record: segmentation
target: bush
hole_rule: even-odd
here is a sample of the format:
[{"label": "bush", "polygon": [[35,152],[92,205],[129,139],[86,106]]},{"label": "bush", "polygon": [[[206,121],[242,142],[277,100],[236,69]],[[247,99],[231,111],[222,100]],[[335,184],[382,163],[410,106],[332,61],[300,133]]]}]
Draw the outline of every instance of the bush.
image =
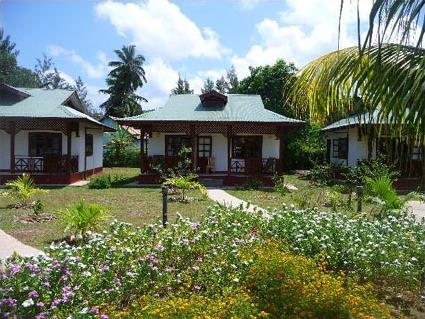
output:
[{"label": "bush", "polygon": [[259,180],[254,178],[249,177],[244,183],[243,185],[243,189],[246,190],[258,190],[263,187],[263,185],[262,181]]},{"label": "bush", "polygon": [[259,308],[270,314],[270,318],[302,318],[306,319],[359,318],[391,318],[388,307],[382,304],[374,297],[371,287],[358,285],[343,275],[336,275],[326,272],[326,264],[321,265],[312,260],[302,256],[296,256],[286,251],[281,251],[277,244],[269,244],[259,249],[257,257],[248,273],[247,280],[247,286],[259,302]]},{"label": "bush", "polygon": [[175,319],[202,318],[215,318],[219,319],[238,318],[256,318],[267,317],[267,314],[258,310],[254,301],[246,291],[240,290],[226,292],[223,296],[220,295],[211,297],[194,294],[187,296],[172,296],[166,299],[160,298],[145,297],[135,302],[126,311],[112,310],[113,318],[144,318],[148,319],[163,318]]},{"label": "bush", "polygon": [[347,169],[342,166],[343,165],[337,164],[326,164],[322,165],[317,165],[312,168],[309,173],[307,177],[312,181],[319,185],[330,185],[335,182],[336,179],[343,177],[343,176]]},{"label": "bush", "polygon": [[89,189],[107,189],[112,187],[112,179],[110,175],[100,175],[93,178],[91,178],[89,183],[88,186]]},{"label": "bush", "polygon": [[87,204],[82,200],[80,203],[68,206],[65,210],[58,211],[57,214],[60,219],[66,224],[64,232],[70,232],[74,235],[84,236],[87,231],[95,231],[101,229],[103,223],[108,219],[109,215],[108,210],[95,203]]},{"label": "bush", "polygon": [[276,174],[273,176],[273,180],[274,188],[275,192],[276,192],[282,196],[283,196],[288,193],[288,189],[285,183],[285,179],[284,175],[280,175]]},{"label": "bush", "polygon": [[195,175],[189,175],[187,176],[179,176],[166,179],[166,181],[162,184],[165,186],[175,188],[181,191],[181,196],[180,201],[183,202],[187,202],[188,200],[185,192],[194,189],[198,189],[201,193],[204,198],[208,196],[206,188],[201,184],[194,180],[198,177]]},{"label": "bush", "polygon": [[15,180],[7,182],[6,185],[11,191],[5,192],[6,196],[10,197],[17,201],[15,207],[26,207],[31,203],[29,203],[31,199],[34,195],[38,193],[47,192],[46,190],[43,190],[37,187],[36,186],[33,179],[27,174],[23,174],[23,175],[16,178]]}]

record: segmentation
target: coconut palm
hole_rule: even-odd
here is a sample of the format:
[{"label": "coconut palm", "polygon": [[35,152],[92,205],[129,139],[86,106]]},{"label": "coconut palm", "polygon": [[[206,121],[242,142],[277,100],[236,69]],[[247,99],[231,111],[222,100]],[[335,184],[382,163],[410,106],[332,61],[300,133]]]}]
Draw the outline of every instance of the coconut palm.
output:
[{"label": "coconut palm", "polygon": [[[375,114],[378,122],[391,123],[391,134],[396,138],[404,139],[409,138],[420,144],[425,152],[425,51],[423,47],[423,36],[425,32],[425,0],[374,0],[369,17],[369,28],[364,41],[360,41],[360,33],[357,46],[329,53],[313,61],[302,69],[292,91],[291,99],[298,113],[308,113],[313,121],[324,124],[353,112],[359,113]],[[359,30],[362,22],[358,19]],[[341,0],[341,8],[345,2]],[[376,134],[381,134],[380,128]],[[425,171],[423,175],[425,181]]]},{"label": "coconut palm", "polygon": [[115,50],[116,55],[118,56],[119,60],[109,62],[109,66],[113,68],[109,73],[106,80],[108,87],[107,89],[100,90],[101,93],[109,94],[109,99],[100,106],[105,109],[106,114],[120,117],[136,115],[142,113],[141,101],[148,101],[144,98],[134,93],[135,91],[146,83],[145,70],[144,72],[143,66],[145,59],[142,55],[136,54],[136,50],[134,45],[128,45],[130,46],[125,46],[120,50]]}]

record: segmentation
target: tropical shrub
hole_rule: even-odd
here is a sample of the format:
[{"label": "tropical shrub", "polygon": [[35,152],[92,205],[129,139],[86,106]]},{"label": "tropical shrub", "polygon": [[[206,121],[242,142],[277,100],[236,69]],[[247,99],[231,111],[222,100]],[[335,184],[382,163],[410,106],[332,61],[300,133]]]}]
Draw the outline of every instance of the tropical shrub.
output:
[{"label": "tropical shrub", "polygon": [[7,182],[6,185],[10,190],[5,195],[12,198],[17,201],[15,207],[27,207],[30,203],[30,201],[34,195],[38,193],[47,192],[47,190],[43,190],[37,187],[36,186],[33,179],[27,174],[23,174],[23,175],[16,178],[15,180]]},{"label": "tropical shrub", "polygon": [[331,163],[331,164],[316,165],[311,168],[307,177],[312,181],[318,185],[330,185],[334,183],[336,179],[338,179],[342,177],[346,170],[346,168],[339,164],[335,164]]},{"label": "tropical shrub", "polygon": [[162,184],[165,186],[175,188],[181,191],[181,196],[180,201],[183,202],[188,202],[188,199],[186,195],[186,192],[193,189],[198,189],[201,193],[204,198],[208,197],[207,192],[205,186],[204,186],[195,180],[198,177],[195,175],[189,175],[185,176],[179,176],[166,179],[166,181]]},{"label": "tropical shrub", "polygon": [[285,183],[285,179],[284,175],[279,175],[277,174],[273,176],[273,178],[274,190],[279,194],[282,196],[283,196],[288,193],[288,189]]},{"label": "tropical shrub", "polygon": [[64,222],[65,226],[65,232],[71,232],[72,235],[78,235],[83,236],[89,231],[96,231],[101,229],[102,225],[108,218],[109,214],[108,210],[95,203],[88,204],[82,201],[77,204],[70,205],[65,209],[57,212],[57,216]]},{"label": "tropical shrub", "polygon": [[89,189],[107,189],[112,187],[112,179],[110,175],[100,175],[90,179],[88,186]]},{"label": "tropical shrub", "polygon": [[257,251],[258,255],[248,272],[247,279],[247,287],[253,294],[259,302],[259,308],[270,314],[270,318],[310,318],[314,319],[351,318],[391,318],[388,307],[377,300],[370,286],[363,286],[357,284],[342,274],[334,274],[326,271],[326,264],[319,264],[313,260],[302,256],[295,256],[272,242]]},{"label": "tropical shrub", "polygon": [[243,189],[246,190],[258,190],[263,187],[263,185],[262,181],[259,180],[254,178],[249,177],[244,183],[243,185]]}]

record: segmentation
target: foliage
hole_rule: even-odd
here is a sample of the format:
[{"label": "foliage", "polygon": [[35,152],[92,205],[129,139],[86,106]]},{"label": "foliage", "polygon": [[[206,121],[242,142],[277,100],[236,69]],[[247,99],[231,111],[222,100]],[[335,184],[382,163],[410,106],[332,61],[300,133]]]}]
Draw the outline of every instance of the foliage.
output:
[{"label": "foliage", "polygon": [[187,79],[182,79],[180,73],[178,79],[176,83],[176,86],[173,90],[172,88],[171,94],[176,94],[174,95],[183,94],[193,94],[194,92],[191,88],[190,90],[190,85]]},{"label": "foliage", "polygon": [[181,196],[180,201],[183,202],[188,202],[188,198],[186,196],[186,191],[188,191],[194,189],[198,189],[205,199],[208,196],[207,193],[205,186],[196,181],[197,176],[195,175],[187,175],[185,176],[179,176],[168,178],[167,178],[163,184],[165,186],[179,189],[181,192]]},{"label": "foliage", "polygon": [[358,285],[342,274],[335,274],[326,272],[327,264],[317,264],[314,260],[301,256],[296,256],[284,250],[274,244],[269,244],[258,251],[258,256],[249,270],[247,278],[247,287],[258,299],[260,308],[270,314],[270,318],[312,318],[316,319],[347,318],[391,318],[388,307],[379,302],[373,295],[371,287]]},{"label": "foliage", "polygon": [[323,161],[325,149],[324,145],[322,132],[319,126],[307,122],[306,125],[300,128],[290,131],[284,135],[285,147],[284,151],[285,155],[285,163],[288,169],[308,169],[315,165],[319,164]]},{"label": "foliage", "polygon": [[215,85],[217,91],[223,94],[227,93],[229,89],[228,85],[224,76],[221,76],[220,78],[216,80]]},{"label": "foliage", "polygon": [[214,83],[208,76],[205,81],[203,83],[203,87],[201,88],[201,92],[203,93],[207,93],[212,91],[213,89],[214,91]]},{"label": "foliage", "polygon": [[106,189],[111,188],[112,184],[111,176],[102,174],[93,178],[91,178],[89,183],[88,186],[89,189]]},{"label": "foliage", "polygon": [[69,206],[63,210],[57,212],[58,217],[64,222],[65,226],[65,232],[71,232],[72,235],[86,236],[88,231],[95,231],[101,228],[102,223],[103,223],[108,219],[109,215],[109,211],[98,204],[94,203],[88,204],[81,200],[78,204],[74,204]]},{"label": "foliage", "polygon": [[335,179],[343,177],[346,170],[347,169],[340,164],[329,163],[325,163],[327,164],[317,165],[310,169],[308,176],[310,180],[319,185],[329,185],[334,183]]},{"label": "foliage", "polygon": [[[289,294],[283,289],[281,297],[286,294],[302,302],[310,299],[316,287],[319,297],[329,297],[329,303],[340,295],[343,302],[354,296],[351,305],[353,316],[367,310],[376,311],[380,309],[367,286],[355,285],[356,278],[376,283],[378,288],[387,287],[397,293],[410,289],[418,295],[424,273],[425,253],[425,226],[415,222],[413,216],[388,216],[379,222],[362,219],[353,220],[339,214],[323,213],[314,210],[302,211],[289,209],[270,211],[265,215],[261,212],[248,213],[244,210],[215,206],[197,221],[181,218],[165,229],[158,223],[138,227],[113,221],[109,230],[99,234],[88,232],[85,244],[74,246],[63,243],[52,245],[46,255],[25,258],[15,257],[5,261],[0,277],[1,282],[0,297],[2,311],[10,313],[9,317],[34,318],[42,312],[45,318],[56,316],[60,318],[73,317],[98,318],[102,315],[120,314],[125,318],[127,309],[131,311],[130,317],[151,312],[162,301],[164,305],[164,316],[173,313],[172,305],[181,305],[183,311],[208,311],[214,314],[217,308],[232,311],[245,311],[265,310],[258,305],[266,305],[280,297],[260,299],[262,291],[276,287],[305,287],[307,295]],[[276,245],[290,249],[281,253],[263,247],[265,242],[271,239]],[[321,271],[312,261],[293,255],[289,252],[322,261],[326,271]],[[244,292],[251,295],[254,306],[245,309]],[[317,273],[317,278],[303,276],[305,270]],[[332,274],[330,270],[346,272],[345,276]],[[249,283],[252,292],[243,288]],[[340,286],[342,278],[346,278],[344,285]],[[186,308],[186,302],[192,305],[190,309]],[[265,278],[261,282],[254,278]],[[343,297],[344,288],[348,295]],[[228,306],[221,305],[219,299]]]},{"label": "foliage", "polygon": [[23,174],[22,176],[18,176],[15,180],[7,182],[6,185],[10,190],[5,194],[17,201],[15,207],[27,207],[29,204],[31,199],[34,195],[38,193],[47,192],[46,190],[43,190],[37,187],[36,186],[33,179],[27,174]]},{"label": "foliage", "polygon": [[252,177],[248,177],[243,184],[243,189],[248,190],[257,190],[263,187],[263,184],[261,180]]},{"label": "foliage", "polygon": [[13,86],[26,87],[37,87],[37,83],[35,74],[31,70],[18,66],[17,59],[19,52],[16,48],[16,44],[12,41],[9,35],[5,35],[3,28],[0,28],[0,83],[5,83]]},{"label": "foliage", "polygon": [[290,90],[296,78],[297,70],[293,63],[288,64],[283,60],[278,60],[274,65],[270,65],[254,67],[249,68],[251,74],[239,82],[238,91],[237,93],[248,94],[259,94],[262,98],[265,108],[274,112],[287,116],[293,116],[292,107],[287,102],[290,92]]},{"label": "foliage", "polygon": [[[110,134],[111,138],[106,144],[105,147],[106,151],[104,155],[105,159],[105,166],[114,167],[129,166],[132,156],[136,155],[140,155],[140,150],[132,150],[135,137],[128,132],[125,128],[118,124],[116,126],[116,132]],[[140,164],[140,158],[139,156],[138,164]]]},{"label": "foliage", "polygon": [[285,179],[284,175],[280,175],[276,174],[273,177],[273,181],[274,189],[276,192],[282,196],[284,196],[287,192],[288,194],[288,189],[285,183]]},{"label": "foliage", "polygon": [[79,98],[82,103],[84,108],[84,112],[89,112],[93,109],[93,105],[92,103],[87,96],[88,92],[87,93],[87,88],[84,83],[81,77],[79,75],[75,81],[75,86],[72,88],[76,91]]},{"label": "foliage", "polygon": [[221,296],[210,297],[197,294],[193,294],[186,296],[172,296],[164,300],[159,298],[145,297],[138,300],[131,305],[129,310],[113,312],[113,318],[144,318],[148,319],[163,318],[176,319],[199,318],[216,318],[220,319],[235,318],[258,318],[267,317],[267,314],[258,310],[252,297],[245,291],[240,289],[235,291],[227,291]]},{"label": "foliage", "polygon": [[50,89],[73,89],[72,85],[62,78],[61,74],[53,63],[52,58],[43,53],[43,57],[41,59],[37,59],[37,63],[35,67],[35,72],[37,79],[39,87]]},{"label": "foliage", "polygon": [[168,178],[172,178],[177,176],[189,176],[193,177],[194,175],[192,165],[191,156],[190,155],[192,151],[190,147],[182,146],[179,151],[177,155],[178,160],[177,165],[170,168],[165,167],[165,163],[160,163],[153,168],[160,176],[161,180],[164,181]]},{"label": "foliage", "polygon": [[45,207],[44,206],[43,202],[41,200],[37,200],[34,204],[32,208],[34,213],[34,215],[39,215],[44,212]]},{"label": "foliage", "polygon": [[141,55],[136,54],[136,48],[133,44],[128,46],[123,46],[121,50],[114,50],[119,59],[118,61],[112,61],[108,63],[109,67],[113,68],[109,73],[106,81],[108,88],[99,91],[102,93],[109,95],[109,99],[100,105],[105,111],[106,115],[110,115],[119,117],[132,116],[137,115],[142,113],[142,108],[139,102],[148,100],[136,94],[137,89],[141,88],[146,81],[143,65],[146,59]]}]

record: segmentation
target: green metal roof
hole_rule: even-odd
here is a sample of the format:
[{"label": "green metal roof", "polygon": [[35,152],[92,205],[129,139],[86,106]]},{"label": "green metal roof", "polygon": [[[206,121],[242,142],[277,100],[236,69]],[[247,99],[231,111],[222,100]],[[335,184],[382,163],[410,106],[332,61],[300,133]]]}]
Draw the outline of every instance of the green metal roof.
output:
[{"label": "green metal roof", "polygon": [[371,124],[383,124],[384,122],[380,120],[379,119],[379,110],[377,110],[372,113],[366,113],[354,115],[347,118],[342,119],[327,126],[322,129],[324,131],[339,129],[344,128],[350,126],[360,125]]},{"label": "green metal roof", "polygon": [[51,89],[29,88],[16,88],[6,85],[4,85],[10,88],[28,96],[14,103],[9,100],[4,100],[0,99],[0,117],[14,117],[37,118],[52,118],[77,119],[86,120],[101,126],[106,126],[101,123],[90,116],[71,107],[64,105],[65,102],[71,100],[74,105],[80,103],[75,91],[62,89]]},{"label": "green metal roof", "polygon": [[285,123],[303,123],[303,121],[290,118],[281,115],[265,109],[262,101],[260,95],[228,94],[227,103],[223,106],[204,106],[201,102],[199,95],[189,94],[183,94],[179,95],[171,95],[165,106],[156,110],[132,117],[121,119],[126,122],[151,121],[208,121],[249,122],[262,122]]}]

